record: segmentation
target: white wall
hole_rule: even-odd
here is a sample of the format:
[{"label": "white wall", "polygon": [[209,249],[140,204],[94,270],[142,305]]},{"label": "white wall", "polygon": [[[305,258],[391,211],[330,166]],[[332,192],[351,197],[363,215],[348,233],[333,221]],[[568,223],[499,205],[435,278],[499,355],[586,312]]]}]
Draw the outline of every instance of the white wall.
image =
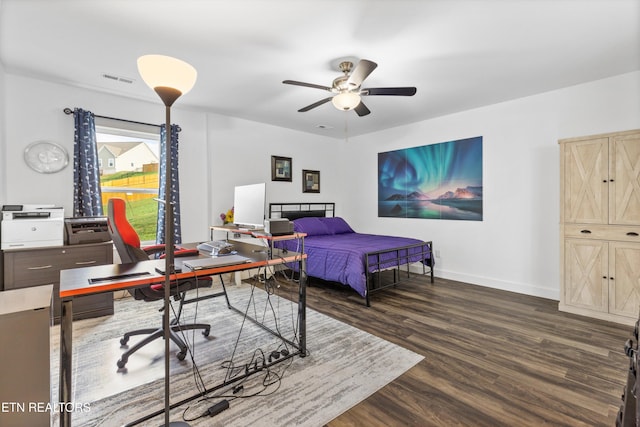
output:
[{"label": "white wall", "polygon": [[[165,111],[162,104],[134,100],[64,85],[51,83],[36,79],[7,74],[5,83],[6,131],[6,159],[3,170],[4,177],[8,180],[7,193],[3,203],[50,203],[64,207],[66,216],[72,216],[73,178],[73,151],[74,123],[73,116],[64,114],[62,109],[78,107],[92,111],[96,114],[158,124],[164,123]],[[172,109],[172,121],[184,127],[180,137],[181,144],[180,161],[201,168],[206,167],[206,157],[198,154],[206,150],[206,130],[205,114],[181,110],[178,106]],[[40,174],[30,169],[23,160],[23,151],[28,144],[39,140],[51,140],[65,147],[69,153],[70,163],[63,171],[53,174]],[[189,185],[193,178],[187,174],[180,185]],[[183,234],[190,234],[188,222]],[[190,201],[188,196],[182,198],[182,204]]]},{"label": "white wall", "polygon": [[[345,217],[357,231],[410,236],[432,240],[439,253],[436,270],[439,276],[508,290],[558,299],[559,295],[559,153],[556,141],[560,138],[640,128],[640,71],[620,76],[434,119],[369,135],[351,138],[347,141],[330,139],[249,121],[181,108],[178,101],[172,109],[172,122],[180,124],[180,173],[183,241],[207,239],[209,225],[219,223],[218,215],[232,206],[234,185],[267,182],[267,202],[315,201],[336,203],[337,215]],[[22,160],[24,148],[31,142],[44,139],[58,142],[73,154],[73,119],[62,112],[63,108],[81,107],[97,114],[159,124],[164,121],[164,106],[159,103],[141,101],[4,73],[0,68],[1,123],[0,142],[0,203],[55,203],[71,213],[73,176],[71,165],[58,174],[43,175],[30,170]],[[377,152],[454,140],[474,136],[484,136],[484,220],[480,222],[377,218]],[[293,182],[271,182],[270,155],[293,157]],[[301,169],[321,170],[321,194],[302,193]]]},{"label": "white wall", "polygon": [[[207,239],[209,225],[220,223],[218,215],[233,205],[233,186],[256,182],[267,182],[268,201],[295,201],[316,199],[338,201],[343,187],[331,172],[335,149],[339,149],[337,141],[271,126],[181,108],[179,100],[172,108],[172,122],[181,125],[179,157],[180,169],[182,232],[183,242]],[[65,208],[65,215],[72,216],[73,176],[73,143],[74,129],[73,116],[64,114],[62,109],[78,107],[91,111],[98,115],[120,118],[155,124],[165,123],[165,107],[159,102],[147,102],[10,74],[5,74],[5,84],[0,86],[5,93],[0,108],[5,107],[3,134],[0,150],[2,188],[6,185],[6,194],[0,193],[0,203],[52,203]],[[70,165],[59,173],[43,175],[29,169],[23,160],[23,152],[27,145],[36,140],[48,140],[56,142],[66,148],[70,156]],[[293,157],[293,183],[271,182],[270,159],[271,154]],[[301,173],[302,168],[322,170],[322,194],[302,194]],[[6,158],[1,158],[6,149]]]},{"label": "white wall", "polygon": [[[432,241],[441,255],[436,260],[436,274],[442,277],[529,294],[559,299],[559,151],[557,141],[561,138],[640,128],[640,71],[603,80],[459,113],[352,139],[347,148],[345,158],[360,157],[362,166],[344,179],[350,183],[351,197],[345,199],[349,222],[359,231],[411,236]],[[483,136],[484,217],[483,222],[439,220],[377,218],[377,153],[392,150],[466,138]]]},{"label": "white wall", "polygon": [[[345,184],[342,180],[340,171],[335,162],[344,148],[341,141],[254,122],[216,115],[208,115],[210,158],[209,180],[218,195],[213,202],[212,208],[215,217],[233,206],[233,186],[266,182],[267,202],[336,202],[338,213],[345,208],[343,202]],[[271,155],[292,157],[292,182],[271,181]],[[321,193],[302,193],[302,169],[320,170]]]}]

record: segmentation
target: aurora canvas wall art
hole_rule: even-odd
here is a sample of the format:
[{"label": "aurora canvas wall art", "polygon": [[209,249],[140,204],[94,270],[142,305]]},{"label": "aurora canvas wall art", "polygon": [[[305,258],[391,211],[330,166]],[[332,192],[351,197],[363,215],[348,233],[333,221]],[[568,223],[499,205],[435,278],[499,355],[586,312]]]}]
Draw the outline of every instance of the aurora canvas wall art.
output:
[{"label": "aurora canvas wall art", "polygon": [[386,152],[378,153],[378,217],[441,219],[483,221],[482,143],[482,136]]}]

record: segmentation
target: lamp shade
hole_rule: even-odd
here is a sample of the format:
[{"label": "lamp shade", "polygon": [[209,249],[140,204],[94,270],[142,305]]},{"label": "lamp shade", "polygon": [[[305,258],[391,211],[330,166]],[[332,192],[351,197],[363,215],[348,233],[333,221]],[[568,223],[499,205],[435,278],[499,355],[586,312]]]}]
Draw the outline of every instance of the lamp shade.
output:
[{"label": "lamp shade", "polygon": [[161,55],[145,55],[138,58],[137,63],[139,74],[147,85],[154,90],[159,87],[164,88],[170,88],[179,91],[181,95],[188,93],[193,87],[196,81],[197,76],[197,72],[195,68],[189,64],[181,60],[172,57]]},{"label": "lamp shade", "polygon": [[332,102],[335,107],[340,110],[345,110],[345,111],[354,109],[361,101],[360,97],[357,93],[349,92],[344,92],[337,95],[332,98]]}]

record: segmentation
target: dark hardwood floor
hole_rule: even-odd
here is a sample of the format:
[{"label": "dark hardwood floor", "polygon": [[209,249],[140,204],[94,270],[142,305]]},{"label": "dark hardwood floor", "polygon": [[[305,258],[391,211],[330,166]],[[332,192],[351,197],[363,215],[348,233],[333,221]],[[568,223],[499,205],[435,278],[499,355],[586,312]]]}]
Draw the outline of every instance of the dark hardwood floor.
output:
[{"label": "dark hardwood floor", "polygon": [[[312,285],[307,290],[308,307],[366,331],[424,356],[421,362],[378,392],[329,423],[329,427],[356,426],[541,426],[614,426],[630,361],[624,353],[624,343],[632,334],[632,327],[559,312],[555,301],[437,278],[433,285],[424,277],[412,277],[408,282],[373,295],[371,308],[364,307],[364,300],[348,288],[325,283]],[[281,286],[295,290],[295,284],[281,281]]]}]

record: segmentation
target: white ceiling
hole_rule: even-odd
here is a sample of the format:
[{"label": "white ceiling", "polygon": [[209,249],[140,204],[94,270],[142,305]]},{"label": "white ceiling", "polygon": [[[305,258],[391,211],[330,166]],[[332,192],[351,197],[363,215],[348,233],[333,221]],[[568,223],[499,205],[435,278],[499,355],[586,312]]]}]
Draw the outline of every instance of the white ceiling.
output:
[{"label": "white ceiling", "polygon": [[[151,53],[170,55],[191,63],[198,71],[198,80],[193,90],[177,101],[178,105],[338,138],[353,136],[633,71],[640,69],[640,0],[172,0],[0,0],[0,59],[6,71],[156,102],[160,100],[142,81],[137,73],[136,58]],[[330,102],[303,114],[296,111],[329,95],[322,90],[281,84],[286,78],[328,86],[341,74],[336,66],[341,58],[363,58],[378,62],[378,66],[362,87],[417,86],[417,94],[412,97],[363,97],[372,114],[362,117],[335,109]],[[104,73],[134,80],[131,84],[104,79]]]}]

